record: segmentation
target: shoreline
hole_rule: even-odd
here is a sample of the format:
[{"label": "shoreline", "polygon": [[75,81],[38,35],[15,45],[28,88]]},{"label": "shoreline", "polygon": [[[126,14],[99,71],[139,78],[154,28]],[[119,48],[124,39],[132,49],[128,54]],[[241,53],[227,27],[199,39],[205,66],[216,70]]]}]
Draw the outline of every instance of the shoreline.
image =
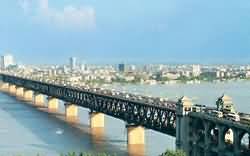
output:
[{"label": "shoreline", "polygon": [[185,81],[185,82],[178,80],[174,80],[162,82],[152,82],[154,83],[146,82],[115,82],[99,84],[99,85],[103,86],[112,85],[147,85],[151,86],[158,85],[176,85],[174,84],[179,85],[177,84],[189,85],[206,84],[222,84],[229,83],[246,82],[250,82],[250,79],[238,79],[234,80],[230,79],[232,80],[219,80],[211,81],[197,80]]}]

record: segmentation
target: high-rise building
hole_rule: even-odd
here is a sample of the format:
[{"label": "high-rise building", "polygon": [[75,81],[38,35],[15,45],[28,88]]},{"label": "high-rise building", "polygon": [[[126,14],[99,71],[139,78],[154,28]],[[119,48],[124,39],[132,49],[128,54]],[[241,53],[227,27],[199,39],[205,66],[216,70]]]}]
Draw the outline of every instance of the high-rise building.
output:
[{"label": "high-rise building", "polygon": [[1,65],[2,69],[5,69],[9,67],[10,66],[15,65],[14,59],[12,55],[9,54],[1,56]]},{"label": "high-rise building", "polygon": [[136,66],[134,65],[130,65],[129,67],[129,71],[135,71],[136,70]]},{"label": "high-rise building", "polygon": [[83,62],[80,66],[80,70],[83,71],[87,70],[86,69],[86,66]]},{"label": "high-rise building", "polygon": [[125,72],[125,64],[123,63],[121,64],[119,64],[118,67],[118,71],[121,72]]},{"label": "high-rise building", "polygon": [[192,65],[192,73],[194,77],[195,75],[195,77],[200,75],[201,73],[201,69],[200,65]]},{"label": "high-rise building", "polygon": [[77,65],[76,61],[77,61],[76,57],[71,57],[70,60],[70,68],[71,70],[75,70]]}]

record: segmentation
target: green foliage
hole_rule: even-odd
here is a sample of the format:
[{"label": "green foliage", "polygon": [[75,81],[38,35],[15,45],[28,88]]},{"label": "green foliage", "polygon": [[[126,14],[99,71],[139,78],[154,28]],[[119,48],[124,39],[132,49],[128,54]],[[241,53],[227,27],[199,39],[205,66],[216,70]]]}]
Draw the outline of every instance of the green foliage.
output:
[{"label": "green foliage", "polygon": [[156,76],[155,80],[158,81],[164,82],[169,81],[171,80],[167,77],[163,77],[160,75],[156,75]]},{"label": "green foliage", "polygon": [[168,150],[166,152],[160,155],[161,156],[186,156],[186,155],[183,151],[179,150],[174,151]]},{"label": "green foliage", "polygon": [[193,76],[189,77],[185,76],[181,76],[178,78],[176,79],[182,82],[186,82],[192,80],[196,80],[209,81],[213,81],[217,79],[216,77],[216,73],[210,72],[203,72],[205,73],[201,73],[199,76],[195,77]]},{"label": "green foliage", "polygon": [[69,153],[64,155],[64,154],[59,155],[62,156],[116,156],[116,154],[113,154],[101,153],[94,154],[90,153],[79,153],[77,154],[76,152],[73,152]]},{"label": "green foliage", "polygon": [[213,81],[217,79],[216,77],[216,73],[210,72],[204,72],[206,73],[202,73],[198,78],[200,80],[209,81]]},{"label": "green foliage", "polygon": [[[60,154],[60,156],[118,156],[115,154],[113,154],[101,153],[92,154],[94,153],[88,153],[84,152],[83,154],[83,152],[79,153],[74,152],[70,152],[66,154]],[[47,155],[42,155],[38,154],[35,156],[45,156]],[[16,155],[19,156],[24,156],[22,155]]]},{"label": "green foliage", "polygon": [[185,82],[190,80],[191,79],[185,76],[181,76],[176,79],[182,82]]},{"label": "green foliage", "polygon": [[127,83],[126,79],[124,78],[119,77],[115,79],[114,78],[113,82],[118,83]]},{"label": "green foliage", "polygon": [[105,84],[106,82],[102,79],[97,79],[95,80],[89,80],[85,82],[88,84]]},{"label": "green foliage", "polygon": [[131,83],[140,83],[141,82],[141,78],[143,77],[136,75],[134,81],[133,79]]}]

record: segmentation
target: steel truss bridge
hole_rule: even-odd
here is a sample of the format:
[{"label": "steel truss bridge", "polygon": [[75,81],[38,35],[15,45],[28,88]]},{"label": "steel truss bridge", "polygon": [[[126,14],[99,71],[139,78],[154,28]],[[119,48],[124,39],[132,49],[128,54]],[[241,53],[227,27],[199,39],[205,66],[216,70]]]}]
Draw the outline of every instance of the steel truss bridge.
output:
[{"label": "steel truss bridge", "polygon": [[[102,94],[95,92],[82,89],[43,82],[38,81],[4,74],[0,74],[1,79],[5,82],[16,85],[18,87],[22,87],[26,89],[31,90],[35,92],[41,93],[50,97],[54,97],[69,103],[71,103],[81,107],[88,108],[92,111],[101,112],[105,114],[122,120],[130,124],[140,125],[150,129],[164,133],[171,136],[175,137],[176,133],[176,110],[172,108],[168,108],[167,106],[160,106],[162,105],[144,103],[140,101],[131,100],[116,96]],[[169,101],[169,104],[173,105],[174,101]]]}]

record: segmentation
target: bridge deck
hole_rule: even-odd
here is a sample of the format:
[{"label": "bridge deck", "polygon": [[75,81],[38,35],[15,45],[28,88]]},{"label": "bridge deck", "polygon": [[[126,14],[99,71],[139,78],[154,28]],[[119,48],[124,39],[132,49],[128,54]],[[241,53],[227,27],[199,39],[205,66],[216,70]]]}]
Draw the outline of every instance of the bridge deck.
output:
[{"label": "bridge deck", "polygon": [[175,110],[172,106],[177,102],[170,101],[166,102],[172,107],[168,107],[168,105],[164,105],[145,103],[142,102],[111,95],[102,94],[95,92],[87,90],[55,84],[52,84],[23,78],[4,74],[0,74],[3,81],[35,91],[44,94],[48,96],[55,97],[62,100],[66,102],[70,102],[82,107],[88,108],[92,111],[101,112],[114,117],[122,120],[128,123],[131,123],[141,125],[149,129],[152,129],[175,137],[176,125],[176,114]]},{"label": "bridge deck", "polygon": [[190,118],[191,117],[198,118],[200,119],[209,121],[220,125],[224,125],[231,128],[235,128],[243,130],[250,133],[250,125],[245,124],[238,122],[228,120],[224,118],[221,118],[215,117],[211,115],[204,113],[193,112],[189,113]]}]

